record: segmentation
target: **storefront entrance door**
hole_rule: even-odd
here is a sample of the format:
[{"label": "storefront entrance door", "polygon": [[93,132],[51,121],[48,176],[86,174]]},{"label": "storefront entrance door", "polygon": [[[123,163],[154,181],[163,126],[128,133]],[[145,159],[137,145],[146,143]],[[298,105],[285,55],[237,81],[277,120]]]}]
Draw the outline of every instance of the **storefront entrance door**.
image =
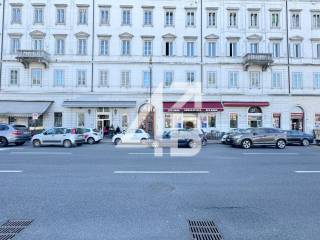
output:
[{"label": "storefront entrance door", "polygon": [[97,117],[97,128],[98,130],[102,130],[104,133],[104,135],[108,135],[109,129],[111,125],[110,124],[110,118],[109,114],[99,114]]},{"label": "storefront entrance door", "polygon": [[299,117],[292,117],[291,120],[291,129],[294,130],[303,131],[304,128],[303,123],[303,117],[297,118]]},{"label": "storefront entrance door", "polygon": [[195,114],[184,114],[183,121],[183,127],[187,129],[197,128],[197,115]]}]

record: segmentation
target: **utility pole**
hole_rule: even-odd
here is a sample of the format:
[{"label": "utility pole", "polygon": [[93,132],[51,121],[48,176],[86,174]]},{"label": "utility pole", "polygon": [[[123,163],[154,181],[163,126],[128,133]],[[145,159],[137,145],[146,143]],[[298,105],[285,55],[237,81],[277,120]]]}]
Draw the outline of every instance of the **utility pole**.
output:
[{"label": "utility pole", "polygon": [[148,131],[153,134],[153,130],[155,129],[152,129],[152,133],[150,127],[154,128],[153,124],[153,115],[152,98],[152,92],[153,76],[153,67],[152,56],[151,54],[149,61],[149,107],[148,120],[147,118],[148,124]]},{"label": "utility pole", "polygon": [[285,0],[286,14],[286,35],[287,53],[287,67],[288,85],[288,94],[291,95],[291,79],[290,62],[290,53],[289,36],[289,21],[288,4],[288,0]]},{"label": "utility pole", "polygon": [[5,13],[5,8],[6,2],[7,1],[3,0],[2,12],[2,16],[1,33],[1,47],[0,52],[1,50],[0,59],[0,90],[1,92],[2,84],[2,74],[3,58],[3,51],[4,47],[3,49],[4,43],[3,44],[4,40],[4,29]]},{"label": "utility pole", "polygon": [[200,24],[200,52],[201,50],[200,57],[200,70],[201,86],[201,94],[203,94],[203,0],[200,0],[200,19],[201,17]]},{"label": "utility pole", "polygon": [[94,62],[95,46],[94,48],[95,42],[95,0],[92,0],[92,35],[91,39],[92,43],[92,47],[91,52],[92,50],[91,69],[91,92],[93,92],[94,76]]}]

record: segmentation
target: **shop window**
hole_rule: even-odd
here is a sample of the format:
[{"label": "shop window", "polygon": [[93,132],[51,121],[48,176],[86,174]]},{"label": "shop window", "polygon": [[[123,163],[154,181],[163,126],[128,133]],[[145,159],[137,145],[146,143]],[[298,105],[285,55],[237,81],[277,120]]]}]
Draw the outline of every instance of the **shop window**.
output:
[{"label": "shop window", "polygon": [[209,115],[208,118],[208,127],[211,128],[215,128],[216,126],[216,115]]},{"label": "shop window", "polygon": [[54,115],[54,127],[62,127],[62,112],[55,112]]},{"label": "shop window", "polygon": [[83,113],[77,113],[77,126],[80,127],[84,127],[85,125],[85,114]]},{"label": "shop window", "polygon": [[32,130],[38,130],[43,129],[43,117],[42,115],[37,118],[39,119],[34,119],[31,117],[28,118],[28,125],[31,131]]},{"label": "shop window", "polygon": [[262,127],[262,111],[260,107],[250,107],[248,111],[248,126],[253,128],[258,127]]},{"label": "shop window", "polygon": [[201,117],[200,115],[201,128],[207,128],[208,126],[208,116],[204,115],[202,115]]},{"label": "shop window", "polygon": [[165,128],[172,128],[173,124],[173,122],[172,115],[168,114],[166,114],[165,117]]},{"label": "shop window", "polygon": [[174,118],[173,122],[174,120],[174,128],[178,128],[178,129],[182,128],[182,115],[175,115]]},{"label": "shop window", "polygon": [[274,113],[273,116],[273,127],[276,128],[281,128],[281,114],[279,113]]},{"label": "shop window", "polygon": [[320,113],[316,113],[318,114],[315,114],[315,128],[320,129]]},{"label": "shop window", "polygon": [[238,128],[238,114],[236,113],[230,113],[230,128]]},{"label": "shop window", "polygon": [[9,116],[8,121],[9,124],[14,124],[16,122],[16,118],[14,117]]}]

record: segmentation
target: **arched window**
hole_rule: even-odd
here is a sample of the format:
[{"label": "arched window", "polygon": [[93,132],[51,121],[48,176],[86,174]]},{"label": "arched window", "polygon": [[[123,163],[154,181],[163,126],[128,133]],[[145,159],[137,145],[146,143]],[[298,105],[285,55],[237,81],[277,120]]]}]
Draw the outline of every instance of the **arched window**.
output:
[{"label": "arched window", "polygon": [[262,114],[262,111],[260,107],[250,107],[248,111],[248,113]]},{"label": "arched window", "polygon": [[262,127],[262,111],[260,107],[250,107],[248,110],[248,126],[251,127]]}]

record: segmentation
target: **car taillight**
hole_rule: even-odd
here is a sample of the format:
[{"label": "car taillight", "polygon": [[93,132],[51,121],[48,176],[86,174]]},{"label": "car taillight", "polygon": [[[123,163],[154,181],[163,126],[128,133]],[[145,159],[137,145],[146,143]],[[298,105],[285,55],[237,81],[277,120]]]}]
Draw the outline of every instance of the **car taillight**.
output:
[{"label": "car taillight", "polygon": [[23,135],[23,132],[18,130],[14,130],[14,132],[13,130],[11,134],[15,136]]}]

